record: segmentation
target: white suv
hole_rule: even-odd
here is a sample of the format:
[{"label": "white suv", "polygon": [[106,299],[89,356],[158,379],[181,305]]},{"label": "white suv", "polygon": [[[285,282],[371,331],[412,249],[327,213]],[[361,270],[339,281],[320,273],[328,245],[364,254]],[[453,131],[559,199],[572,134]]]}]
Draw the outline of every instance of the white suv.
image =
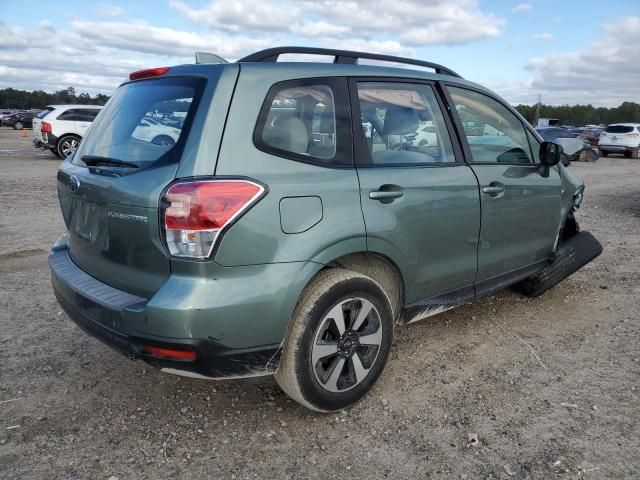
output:
[{"label": "white suv", "polygon": [[608,125],[605,130],[601,133],[598,144],[600,156],[606,157],[610,153],[622,153],[627,157],[640,158],[640,123],[620,123]]},{"label": "white suv", "polygon": [[82,138],[102,107],[94,105],[50,105],[44,111],[34,119],[33,128],[33,141],[36,148],[48,149],[61,158],[65,158],[74,152],[79,145]]}]

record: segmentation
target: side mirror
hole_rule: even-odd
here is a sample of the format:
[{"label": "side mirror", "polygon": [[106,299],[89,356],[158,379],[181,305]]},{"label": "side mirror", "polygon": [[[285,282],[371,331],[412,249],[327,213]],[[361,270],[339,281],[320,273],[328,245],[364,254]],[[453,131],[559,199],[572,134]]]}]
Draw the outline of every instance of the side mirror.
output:
[{"label": "side mirror", "polygon": [[563,151],[562,146],[551,142],[546,141],[541,144],[539,156],[541,164],[550,167],[556,165],[560,162]]},{"label": "side mirror", "polygon": [[561,160],[563,156],[563,151],[562,146],[548,141],[545,141],[541,143],[539,154],[540,162],[540,166],[538,170],[541,176],[548,177],[550,167],[557,165]]}]

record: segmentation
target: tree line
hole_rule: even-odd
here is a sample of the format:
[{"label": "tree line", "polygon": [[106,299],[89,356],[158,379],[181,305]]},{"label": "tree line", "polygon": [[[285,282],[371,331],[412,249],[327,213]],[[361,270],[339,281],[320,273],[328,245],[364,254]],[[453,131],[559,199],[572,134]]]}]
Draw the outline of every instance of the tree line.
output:
[{"label": "tree line", "polygon": [[43,109],[45,106],[55,104],[79,104],[104,105],[110,97],[103,94],[99,94],[92,96],[86,93],[77,93],[73,87],[69,87],[66,89],[50,93],[40,90],[30,91],[18,90],[11,88],[0,89],[0,108],[13,109]]},{"label": "tree line", "polygon": [[[633,102],[624,102],[620,105],[612,108],[600,107],[595,107],[591,105],[575,105],[571,106],[567,105],[556,106],[548,105],[541,105],[540,110],[540,118],[552,118],[559,119],[561,125],[583,126],[589,124],[605,124],[631,122],[636,123],[640,123],[640,104]],[[519,105],[515,107],[527,120],[533,124],[537,106],[535,105]]]}]

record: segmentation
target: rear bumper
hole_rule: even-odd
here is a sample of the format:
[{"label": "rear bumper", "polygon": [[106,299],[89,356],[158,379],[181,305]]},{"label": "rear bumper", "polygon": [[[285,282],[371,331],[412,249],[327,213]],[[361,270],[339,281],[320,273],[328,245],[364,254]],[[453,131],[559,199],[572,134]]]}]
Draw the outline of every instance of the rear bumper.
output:
[{"label": "rear bumper", "polygon": [[46,137],[47,141],[46,142],[39,138],[33,138],[34,147],[44,149],[52,149],[56,147],[58,137],[48,133]]},{"label": "rear bumper", "polygon": [[632,153],[637,151],[639,147],[620,145],[598,145],[598,149],[614,153],[625,153],[627,152]]},{"label": "rear bumper", "polygon": [[[280,343],[247,348],[236,348],[225,345],[212,337],[196,338],[176,338],[156,335],[136,329],[136,324],[153,325],[156,316],[164,314],[156,309],[148,309],[149,300],[114,288],[91,277],[74,264],[66,248],[54,248],[49,257],[53,289],[59,303],[70,319],[86,332],[112,348],[134,359],[139,358],[156,367],[169,372],[195,377],[220,378],[251,376],[273,373],[277,365],[276,356]],[[186,350],[195,352],[195,360],[172,360],[151,355],[144,351],[145,346],[176,350]],[[163,312],[169,315],[173,312]]]}]

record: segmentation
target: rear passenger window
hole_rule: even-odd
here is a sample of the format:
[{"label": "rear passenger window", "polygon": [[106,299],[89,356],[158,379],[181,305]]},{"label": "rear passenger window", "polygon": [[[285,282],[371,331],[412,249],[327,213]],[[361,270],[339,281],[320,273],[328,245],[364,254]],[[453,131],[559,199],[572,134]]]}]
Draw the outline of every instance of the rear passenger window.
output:
[{"label": "rear passenger window", "polygon": [[303,80],[282,82],[272,87],[263,106],[254,135],[254,141],[258,148],[276,155],[306,162],[327,165],[346,165],[351,164],[350,122],[348,104],[342,79],[315,80]]},{"label": "rear passenger window", "polygon": [[405,83],[358,83],[358,96],[360,104],[362,131],[369,156],[363,163],[375,166],[406,165],[426,165],[444,162],[456,162],[443,116],[431,86]]},{"label": "rear passenger window", "polygon": [[61,113],[57,118],[57,120],[75,121],[79,121],[80,119],[79,110],[75,109],[69,109]]},{"label": "rear passenger window", "polygon": [[473,163],[489,163],[526,164],[533,163],[530,146],[522,123],[517,116],[496,100],[483,94],[471,90],[454,87],[448,87],[464,130],[471,151]]}]

